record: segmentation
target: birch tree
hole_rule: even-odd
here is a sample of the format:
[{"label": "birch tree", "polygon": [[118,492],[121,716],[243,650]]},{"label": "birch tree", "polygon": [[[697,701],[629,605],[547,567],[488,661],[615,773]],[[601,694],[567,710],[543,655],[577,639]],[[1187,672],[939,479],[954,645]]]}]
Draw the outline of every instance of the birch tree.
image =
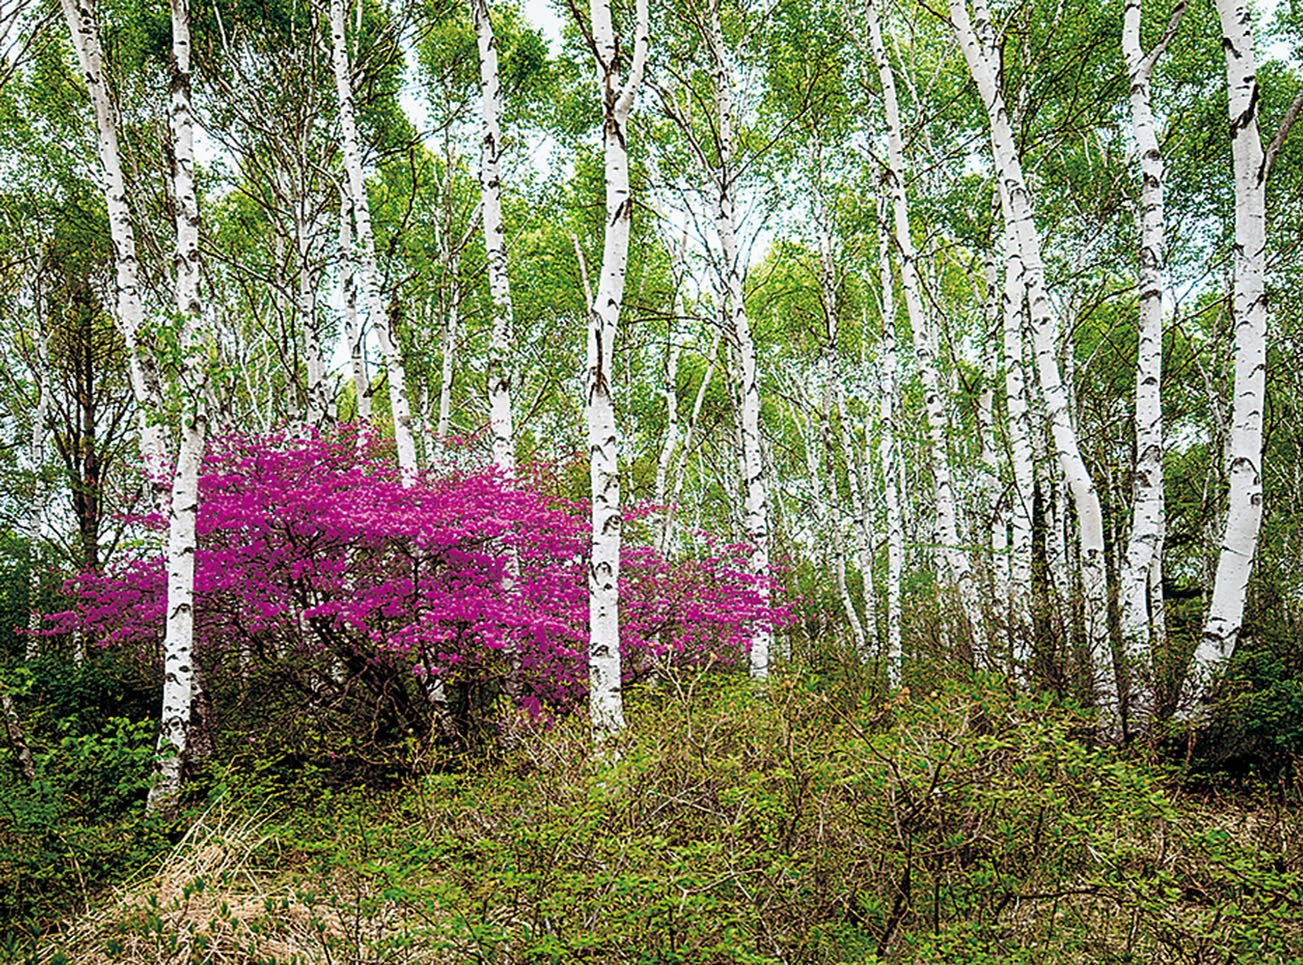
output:
[{"label": "birch tree", "polygon": [[170,0],[172,31],[171,84],[172,180],[176,209],[175,286],[176,310],[182,327],[179,375],[183,390],[181,440],[172,483],[167,554],[167,590],[162,717],[158,748],[161,760],[159,778],[149,791],[148,809],[174,813],[186,751],[196,677],[194,662],[194,585],[199,476],[207,430],[205,380],[207,348],[201,336],[199,228],[200,222],[194,179],[193,121],[191,112],[190,19],[188,0]]},{"label": "birch tree", "polygon": [[1141,174],[1139,273],[1139,312],[1135,402],[1135,448],[1132,523],[1120,579],[1121,633],[1127,661],[1127,726],[1142,729],[1155,709],[1150,654],[1152,614],[1150,595],[1151,577],[1156,570],[1161,574],[1162,536],[1164,522],[1163,437],[1161,398],[1165,246],[1164,165],[1149,91],[1155,65],[1174,36],[1187,5],[1178,2],[1162,40],[1147,54],[1141,44],[1142,0],[1126,0],[1122,42],[1129,80],[1129,103]]},{"label": "birch tree", "polygon": [[470,0],[470,10],[479,52],[481,98],[481,160],[480,177],[482,212],[489,286],[493,317],[488,366],[489,421],[494,464],[507,475],[514,474],[515,454],[512,415],[512,368],[508,362],[512,341],[513,317],[501,199],[501,89],[498,64],[498,51],[487,0]]},{"label": "birch tree", "polygon": [[590,716],[595,741],[620,731],[624,726],[620,660],[619,579],[622,518],[618,469],[617,431],[612,378],[615,338],[623,300],[633,209],[627,144],[629,116],[644,74],[649,42],[649,0],[636,0],[634,52],[627,76],[621,81],[621,55],[608,0],[590,0],[591,48],[595,58],[598,90],[602,107],[602,138],[605,175],[605,228],[601,268],[588,316],[586,397],[590,467],[592,544],[589,568],[589,672]]},{"label": "birch tree", "polygon": [[1267,234],[1266,187],[1270,167],[1299,108],[1294,107],[1265,152],[1257,125],[1259,96],[1254,35],[1250,9],[1244,0],[1216,0],[1227,76],[1235,197],[1232,309],[1235,332],[1233,355],[1234,384],[1229,439],[1226,449],[1229,490],[1225,522],[1211,598],[1202,633],[1185,680],[1178,713],[1189,716],[1224,663],[1231,655],[1242,630],[1244,610],[1263,512],[1263,417],[1266,383],[1266,344],[1269,321],[1265,282]]},{"label": "birch tree", "polygon": [[1022,259],[1011,231],[1006,225],[1001,236],[1005,270],[1001,299],[1003,327],[1001,339],[1003,358],[1005,407],[1013,487],[1010,500],[1010,561],[1007,605],[1009,614],[1012,660],[1015,674],[1026,680],[1030,655],[1033,548],[1033,525],[1032,512],[1035,496],[1035,471],[1024,364],[1025,283]]},{"label": "birch tree", "polygon": [[942,392],[935,335],[925,306],[917,255],[913,244],[905,185],[905,158],[894,75],[883,40],[879,16],[874,0],[868,0],[865,7],[872,54],[883,93],[888,153],[886,177],[892,212],[892,241],[897,258],[908,316],[913,334],[915,353],[924,389],[930,459],[935,492],[937,529],[950,582],[955,588],[972,636],[974,651],[980,662],[986,658],[986,636],[971,561],[960,544],[957,503],[946,441],[947,415]]},{"label": "birch tree", "polygon": [[[719,247],[718,257],[723,282],[724,308],[737,362],[742,481],[744,496],[744,529],[751,548],[752,572],[763,579],[770,573],[770,538],[768,518],[768,486],[761,447],[759,374],[755,343],[745,305],[743,255],[738,242],[737,190],[740,167],[736,162],[736,122],[732,102],[733,82],[720,17],[719,0],[713,0],[710,7],[707,43],[711,56],[717,164],[712,180],[717,200],[714,212],[714,224]],[[768,676],[773,638],[769,628],[757,624],[752,631],[749,661],[750,676],[761,679]],[[762,583],[761,597],[767,602],[767,590]]]},{"label": "birch tree", "polygon": [[1098,493],[1082,459],[1068,398],[1056,355],[1055,328],[1047,296],[1040,236],[1033,220],[1031,199],[1000,86],[997,81],[998,50],[993,46],[993,29],[985,4],[977,0],[974,18],[970,18],[966,0],[949,0],[950,23],[986,109],[1003,215],[1017,244],[1028,291],[1037,371],[1046,407],[1058,465],[1072,494],[1078,520],[1087,645],[1102,734],[1107,740],[1115,738],[1118,715],[1117,687],[1107,627],[1107,579],[1105,567],[1103,518]]},{"label": "birch tree", "polygon": [[895,333],[896,309],[890,258],[889,230],[885,208],[879,201],[879,262],[881,331],[879,367],[880,449],[887,537],[887,639],[885,664],[889,689],[896,690],[901,686],[903,653],[901,599],[904,564],[904,530],[902,516],[902,475],[897,436],[896,337]]},{"label": "birch tree", "polygon": [[130,380],[137,405],[140,433],[140,448],[151,483],[154,501],[161,503],[166,487],[164,475],[167,460],[162,387],[155,359],[142,343],[145,315],[139,279],[139,264],[119,143],[117,110],[106,82],[98,19],[93,0],[61,0],[61,6],[92,105],[96,123],[97,147],[115,262],[115,320],[127,342]]},{"label": "birch tree", "polygon": [[353,247],[352,204],[346,179],[341,181],[339,189],[340,202],[338,243],[340,263],[340,284],[345,337],[348,343],[357,419],[362,422],[369,422],[372,415],[371,385],[366,363],[366,332],[358,311],[357,300],[357,275],[355,253]]},{"label": "birch tree", "polygon": [[412,480],[417,470],[416,450],[405,369],[399,345],[381,298],[374,237],[357,130],[343,0],[329,0],[332,63],[338,102],[341,146],[354,222],[359,260],[361,288],[370,326],[375,333],[384,360],[395,442],[400,470],[405,480]]}]

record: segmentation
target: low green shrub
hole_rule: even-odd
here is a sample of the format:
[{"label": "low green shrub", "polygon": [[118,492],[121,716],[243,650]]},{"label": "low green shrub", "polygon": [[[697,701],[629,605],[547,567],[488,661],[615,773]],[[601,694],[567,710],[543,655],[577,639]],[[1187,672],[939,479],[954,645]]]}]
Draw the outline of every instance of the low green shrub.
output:
[{"label": "low green shrub", "polygon": [[[884,704],[859,684],[829,694],[827,677],[777,676],[764,686],[712,672],[664,677],[659,687],[628,694],[630,730],[594,751],[583,719],[568,719],[547,732],[513,730],[513,749],[495,758],[451,758],[402,793],[321,787],[315,802],[296,795],[262,827],[213,821],[164,861],[158,874],[50,947],[75,962],[319,962],[668,965],[875,963],[1275,963],[1303,963],[1303,831],[1297,811],[1181,796],[1145,763],[1089,744],[1090,722],[1042,697],[1009,694],[997,680],[942,685],[924,694],[903,691]],[[263,807],[264,773],[248,808]],[[238,794],[239,775],[227,773],[228,793]]]},{"label": "low green shrub", "polygon": [[1293,961],[1303,954],[1303,857],[1258,813],[1230,816],[1174,798],[1145,767],[1094,749],[1073,735],[1090,732],[1087,723],[1037,697],[1011,696],[994,687],[952,685],[919,697],[904,693],[884,708],[864,703],[849,714],[800,679],[775,679],[761,696],[749,683],[672,679],[665,690],[638,698],[630,733],[595,756],[578,721],[522,747],[514,760],[487,773],[434,776],[426,789],[438,857],[431,867],[436,903],[457,960],[512,963],[594,961],[651,963],[896,961],[903,962]]}]

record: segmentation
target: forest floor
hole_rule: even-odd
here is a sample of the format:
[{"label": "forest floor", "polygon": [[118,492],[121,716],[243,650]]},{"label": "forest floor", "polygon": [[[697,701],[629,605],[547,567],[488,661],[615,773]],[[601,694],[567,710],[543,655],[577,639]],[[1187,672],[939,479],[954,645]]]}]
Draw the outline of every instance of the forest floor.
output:
[{"label": "forest floor", "polygon": [[329,767],[225,774],[191,815],[183,838],[127,880],[95,895],[36,946],[9,945],[13,961],[50,963],[657,963],[1014,962],[1303,963],[1303,816],[1297,786],[1195,794],[1181,763],[1164,767],[1160,751],[1097,751],[1084,718],[1043,699],[958,683],[883,703],[795,676],[776,678],[761,698],[747,683],[689,674],[631,700],[629,733],[595,754],[580,720],[513,737],[510,751],[440,759],[421,774],[385,788],[342,785]]}]

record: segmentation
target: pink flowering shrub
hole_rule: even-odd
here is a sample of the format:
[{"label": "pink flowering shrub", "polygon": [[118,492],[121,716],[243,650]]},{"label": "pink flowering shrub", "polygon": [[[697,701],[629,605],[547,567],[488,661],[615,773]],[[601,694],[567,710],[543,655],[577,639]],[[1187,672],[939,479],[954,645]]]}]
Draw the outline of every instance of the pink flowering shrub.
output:
[{"label": "pink flowering shrub", "polygon": [[[342,436],[336,439],[230,438],[218,441],[207,459],[201,484],[196,565],[196,658],[208,677],[226,688],[257,674],[304,715],[316,708],[350,706],[371,721],[372,740],[425,735],[432,726],[431,683],[439,680],[463,726],[480,706],[503,693],[513,652],[520,666],[517,699],[533,716],[569,711],[586,700],[588,517],[584,507],[550,502],[537,482],[511,486],[489,470],[423,476],[405,488],[392,462]],[[669,562],[647,546],[627,545],[622,558],[622,657],[626,684],[648,674],[660,663],[743,660],[751,629],[759,621],[775,627],[789,619],[783,606],[763,605],[740,546],[725,547],[705,558]],[[108,646],[133,648],[155,661],[164,622],[165,570],[161,557],[129,560],[101,574],[84,574],[68,586],[78,605],[52,619],[51,632],[80,631]]]}]

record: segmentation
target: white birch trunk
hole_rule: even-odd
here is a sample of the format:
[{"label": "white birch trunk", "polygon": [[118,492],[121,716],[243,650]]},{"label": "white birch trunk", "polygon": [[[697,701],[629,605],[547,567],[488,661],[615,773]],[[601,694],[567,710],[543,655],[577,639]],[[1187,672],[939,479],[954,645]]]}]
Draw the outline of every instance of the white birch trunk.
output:
[{"label": "white birch trunk", "polygon": [[707,391],[715,370],[722,334],[721,330],[717,330],[712,343],[706,369],[696,394],[688,424],[685,431],[682,449],[683,456],[675,479],[673,492],[669,501],[670,510],[667,510],[661,536],[660,551],[663,555],[667,550],[673,535],[676,514],[671,509],[678,504],[687,474],[687,460],[692,450],[693,443]]},{"label": "white birch trunk", "polygon": [[97,144],[115,262],[115,320],[127,344],[129,377],[138,411],[141,453],[150,481],[154,508],[160,508],[166,477],[167,458],[162,389],[154,357],[141,349],[140,335],[144,320],[144,309],[139,284],[138,260],[116,129],[117,112],[103,74],[103,59],[94,0],[59,0],[94,111],[97,131]]},{"label": "white birch trunk", "polygon": [[1229,488],[1226,521],[1210,602],[1201,637],[1184,684],[1179,713],[1189,716],[1206,694],[1206,690],[1233,651],[1240,633],[1263,510],[1262,467],[1268,315],[1265,286],[1267,231],[1265,201],[1267,165],[1257,124],[1258,89],[1251,13],[1244,0],[1217,0],[1216,5],[1222,29],[1228,86],[1236,202],[1235,211],[1233,306],[1235,328],[1233,401],[1227,453]]},{"label": "white birch trunk", "polygon": [[617,433],[612,380],[614,343],[623,299],[632,217],[627,145],[628,119],[645,67],[649,35],[648,0],[637,0],[634,58],[627,80],[620,84],[617,41],[608,0],[591,0],[590,9],[593,49],[602,106],[606,220],[602,263],[596,291],[589,314],[586,387],[590,459],[592,545],[589,573],[589,623],[590,718],[595,741],[624,729],[621,677],[618,585],[622,520],[619,489]]},{"label": "white birch trunk", "polygon": [[883,475],[884,503],[887,534],[887,638],[886,667],[889,689],[897,690],[901,687],[903,662],[901,601],[904,564],[904,529],[901,515],[902,477],[896,430],[896,373],[895,300],[891,268],[886,212],[880,208],[879,258],[882,326],[879,370],[880,376],[881,463]]},{"label": "white birch trunk", "polygon": [[[840,444],[846,466],[853,513],[853,528],[856,559],[862,576],[864,614],[861,631],[857,634],[862,662],[868,662],[878,645],[877,616],[873,589],[871,543],[869,531],[869,515],[860,475],[860,459],[851,438],[849,409],[844,389],[839,381],[836,388],[837,396],[835,400],[840,412],[839,429]],[[852,604],[849,612],[856,613]]]},{"label": "white birch trunk", "polygon": [[396,333],[392,328],[381,298],[372,225],[357,132],[345,26],[343,0],[330,0],[331,52],[338,101],[341,147],[356,230],[360,261],[361,287],[371,326],[375,332],[385,363],[394,434],[400,472],[405,483],[411,483],[417,471],[417,460],[405,371]]},{"label": "white birch trunk", "polygon": [[1163,435],[1160,386],[1162,375],[1162,292],[1164,284],[1165,248],[1164,165],[1150,101],[1150,83],[1154,67],[1166,45],[1166,40],[1146,56],[1141,45],[1141,0],[1126,0],[1122,42],[1130,83],[1129,102],[1141,169],[1138,348],[1135,399],[1135,449],[1132,522],[1120,579],[1121,632],[1127,667],[1127,728],[1143,732],[1155,709],[1151,663],[1151,627],[1154,615],[1149,604],[1150,575],[1161,558],[1161,536],[1164,522]]},{"label": "white birch trunk", "polygon": [[947,415],[941,387],[934,333],[924,303],[916,253],[912,239],[905,186],[905,159],[893,70],[887,57],[875,2],[867,0],[866,9],[872,54],[883,91],[888,149],[888,180],[893,216],[894,236],[907,312],[913,333],[914,347],[923,385],[935,495],[938,538],[943,547],[950,583],[957,591],[962,610],[971,630],[974,655],[979,666],[985,661],[987,647],[985,629],[970,559],[960,545],[954,484],[949,463],[946,440]]},{"label": "white birch trunk", "polygon": [[0,713],[3,717],[6,732],[23,776],[29,782],[35,781],[36,775],[32,757],[12,695],[4,687],[4,683],[0,680]]},{"label": "white birch trunk", "polygon": [[[980,456],[982,471],[978,520],[986,520],[989,532],[989,551],[987,555],[989,570],[990,601],[994,610],[1002,614],[1001,623],[1007,626],[1009,573],[1007,549],[1008,535],[1006,514],[1003,498],[996,429],[995,400],[999,369],[999,342],[995,335],[1002,329],[998,270],[993,249],[985,253],[981,299],[985,328],[980,336],[981,377],[982,383],[978,398],[977,413],[981,447]],[[1009,667],[1002,648],[1001,655],[991,654],[991,666]]]},{"label": "white birch trunk", "polygon": [[1033,550],[1033,527],[1032,512],[1035,496],[1035,476],[1031,423],[1024,369],[1024,341],[1023,337],[1025,288],[1021,256],[1011,232],[1007,227],[1002,234],[1006,268],[1002,296],[1004,385],[1013,485],[1010,496],[1010,559],[1007,604],[1010,624],[1011,652],[1015,677],[1026,682],[1030,659]]},{"label": "white birch trunk", "polygon": [[507,477],[515,474],[515,454],[512,409],[512,368],[508,361],[511,352],[513,321],[504,226],[501,205],[500,157],[501,151],[501,93],[498,64],[498,46],[493,30],[487,0],[470,0],[470,11],[479,50],[481,96],[481,159],[480,182],[488,281],[493,309],[493,324],[487,371],[489,418],[494,463]]},{"label": "white birch trunk", "polygon": [[308,428],[319,429],[328,418],[330,403],[325,360],[323,354],[317,320],[317,299],[316,282],[310,261],[311,250],[304,199],[296,196],[294,218],[297,261],[299,314],[302,321],[306,382],[305,390],[306,400],[305,423]]},{"label": "white birch trunk", "polygon": [[205,420],[202,411],[193,411],[183,418],[181,442],[173,483],[167,554],[168,568],[162,715],[158,749],[160,760],[157,781],[149,791],[147,810],[174,811],[181,784],[182,768],[186,751],[194,682],[193,652],[194,576],[196,544],[195,526],[198,498],[198,482],[205,436]]},{"label": "white birch trunk", "polygon": [[193,127],[191,103],[189,10],[187,0],[171,0],[172,38],[172,84],[173,183],[176,202],[176,309],[183,325],[181,379],[188,380],[182,417],[181,442],[172,484],[167,555],[168,573],[164,651],[164,685],[158,750],[160,757],[158,780],[149,791],[147,809],[175,812],[187,746],[195,677],[193,661],[194,587],[198,485],[207,425],[205,381],[207,346],[199,340],[199,214],[193,176]]},{"label": "white birch trunk", "polygon": [[[737,363],[744,506],[744,532],[751,547],[750,566],[756,575],[767,579],[770,569],[770,537],[768,523],[768,488],[761,450],[759,382],[756,349],[744,303],[744,270],[737,241],[736,171],[733,165],[735,142],[731,79],[717,0],[711,4],[709,45],[711,49],[719,155],[714,187],[718,193],[714,219],[719,245],[725,305]],[[751,677],[761,679],[768,677],[773,637],[770,627],[757,625],[752,632],[749,663]],[[765,604],[768,600],[768,589],[759,588]]]},{"label": "white birch trunk", "polygon": [[44,511],[46,494],[42,484],[42,472],[45,460],[45,442],[50,395],[45,376],[46,347],[44,337],[40,335],[35,352],[37,403],[33,413],[28,455],[32,476],[31,500],[26,527],[28,543],[28,584],[27,589],[28,609],[27,628],[29,632],[25,639],[25,659],[32,660],[39,655],[39,637],[34,631],[39,629],[41,617],[37,609],[41,585],[40,547],[44,532]]},{"label": "white birch trunk", "polygon": [[989,17],[982,2],[976,3],[977,30],[970,19],[966,0],[948,0],[953,29],[986,107],[1000,186],[1001,205],[1006,222],[1011,227],[1021,255],[1030,301],[1036,363],[1059,465],[1073,497],[1078,516],[1084,612],[1092,682],[1098,705],[1101,735],[1110,741],[1117,736],[1118,708],[1117,687],[1108,635],[1106,578],[1102,513],[1097,491],[1081,457],[1066,390],[1061,377],[1055,353],[1054,325],[1046,294],[1040,239],[1032,217],[1031,200],[996,74],[997,53],[978,40],[989,33]]},{"label": "white birch trunk", "polygon": [[436,449],[442,455],[446,446],[450,427],[452,393],[455,379],[457,346],[460,339],[460,301],[454,296],[449,306],[441,342],[441,359],[436,432]]},{"label": "white birch trunk", "polygon": [[340,183],[339,247],[341,263],[341,284],[345,335],[348,341],[355,396],[356,416],[360,422],[369,422],[372,415],[371,388],[366,366],[365,332],[357,308],[356,266],[352,238],[352,217],[351,202],[347,184]]},{"label": "white birch trunk", "polygon": [[[664,507],[668,488],[668,474],[679,439],[679,429],[677,383],[678,362],[682,345],[671,328],[663,370],[662,395],[666,408],[666,427],[664,440],[658,457],[653,504]],[[671,509],[667,505],[665,512],[667,519]]]}]

